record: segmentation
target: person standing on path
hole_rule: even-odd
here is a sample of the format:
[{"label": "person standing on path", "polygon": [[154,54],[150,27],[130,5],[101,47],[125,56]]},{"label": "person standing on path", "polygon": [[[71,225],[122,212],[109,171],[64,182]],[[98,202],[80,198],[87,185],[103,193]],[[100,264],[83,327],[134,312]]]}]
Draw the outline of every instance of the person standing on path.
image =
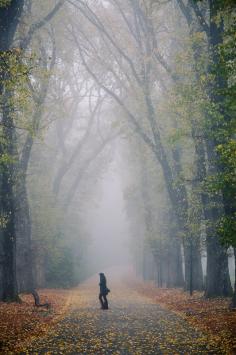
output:
[{"label": "person standing on path", "polygon": [[99,282],[100,289],[99,298],[101,305],[101,309],[107,310],[108,308],[108,303],[107,296],[110,291],[107,287],[106,282],[106,278],[104,274],[105,273],[99,273],[100,277],[100,284]]}]

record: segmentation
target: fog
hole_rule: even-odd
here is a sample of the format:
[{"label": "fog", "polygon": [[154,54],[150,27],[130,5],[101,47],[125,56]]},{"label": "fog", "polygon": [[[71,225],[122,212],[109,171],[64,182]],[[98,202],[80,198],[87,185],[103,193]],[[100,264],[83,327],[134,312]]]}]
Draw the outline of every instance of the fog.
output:
[{"label": "fog", "polygon": [[86,222],[86,228],[90,236],[90,243],[88,251],[87,261],[93,271],[97,272],[116,266],[130,266],[131,261],[130,248],[131,243],[129,225],[125,209],[125,203],[123,193],[122,175],[120,169],[119,152],[116,151],[112,160],[103,176],[99,182],[97,187],[99,190],[99,199],[94,206],[91,207],[87,215]]},{"label": "fog", "polygon": [[236,0],[0,0],[0,353],[51,354],[226,354],[235,353],[236,299],[236,81]]},{"label": "fog", "polygon": [[[8,275],[14,293],[36,288],[71,287],[79,284],[92,275],[115,266],[128,266],[134,269],[138,278],[154,282],[158,287],[183,288],[192,294],[194,290],[203,291],[207,297],[232,295],[235,242],[235,153],[235,146],[231,116],[234,108],[231,89],[235,77],[230,60],[233,51],[229,36],[233,20],[226,20],[226,33],[214,23],[216,9],[208,1],[96,0],[46,0],[33,1],[27,0],[19,9],[19,16],[9,30],[8,43],[2,42],[2,50],[7,57],[1,70],[0,140],[1,164],[0,235],[7,236],[0,240],[0,254],[11,259],[0,263],[0,284],[4,285],[4,275]],[[223,23],[229,14],[222,15],[220,7],[219,12]],[[226,91],[227,103],[222,98]],[[214,46],[221,52],[216,54]]]}]

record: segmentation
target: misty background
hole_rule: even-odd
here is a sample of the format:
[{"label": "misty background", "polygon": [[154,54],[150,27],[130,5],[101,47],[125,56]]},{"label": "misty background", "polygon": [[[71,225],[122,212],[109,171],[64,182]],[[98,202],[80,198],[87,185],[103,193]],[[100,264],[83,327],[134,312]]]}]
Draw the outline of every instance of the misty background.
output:
[{"label": "misty background", "polygon": [[[1,95],[0,108],[0,198],[0,257],[0,299],[17,299],[18,292],[30,292],[38,288],[69,288],[77,285],[93,275],[115,265],[132,267],[137,277],[165,288],[182,288],[192,294],[194,290],[203,291],[206,297],[227,297],[232,295],[235,278],[235,142],[234,97],[235,79],[233,30],[235,25],[235,12],[231,10],[231,2],[172,0],[87,0],[26,0],[22,1],[0,1],[2,29],[6,35],[0,39],[0,49],[2,53],[0,84]],[[5,21],[8,15],[13,21]]]},{"label": "misty background", "polygon": [[121,157],[118,150],[119,148],[119,141],[116,145],[116,149],[111,163],[108,165],[107,170],[103,175],[98,183],[97,189],[99,190],[97,201],[95,203],[87,214],[86,222],[86,228],[90,236],[90,243],[88,250],[87,262],[92,271],[98,272],[115,266],[130,266],[131,262],[131,245],[129,225],[126,213],[125,200],[124,202],[121,166]]}]

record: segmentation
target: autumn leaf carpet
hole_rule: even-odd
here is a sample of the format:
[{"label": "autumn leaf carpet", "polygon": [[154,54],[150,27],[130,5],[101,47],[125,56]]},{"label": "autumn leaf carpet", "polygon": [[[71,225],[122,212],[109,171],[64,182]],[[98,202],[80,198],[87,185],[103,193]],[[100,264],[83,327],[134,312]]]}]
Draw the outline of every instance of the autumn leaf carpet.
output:
[{"label": "autumn leaf carpet", "polygon": [[216,345],[209,342],[207,336],[195,330],[184,320],[168,310],[165,310],[148,298],[134,290],[130,288],[125,284],[117,284],[112,286],[112,291],[109,298],[109,310],[100,310],[97,295],[97,286],[95,282],[88,282],[77,288],[72,291],[71,305],[64,317],[50,331],[46,337],[35,340],[24,349],[22,349],[21,354],[118,354],[126,355],[131,354],[149,355],[154,354],[222,354],[221,350],[217,349]]}]

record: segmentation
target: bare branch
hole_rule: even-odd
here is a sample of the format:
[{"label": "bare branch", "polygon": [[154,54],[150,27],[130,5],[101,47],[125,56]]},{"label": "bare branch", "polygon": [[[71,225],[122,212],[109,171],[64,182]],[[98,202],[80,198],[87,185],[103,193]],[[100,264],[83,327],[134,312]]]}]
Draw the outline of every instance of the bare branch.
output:
[{"label": "bare branch", "polygon": [[191,12],[189,8],[190,7],[188,7],[184,4],[183,0],[176,0],[178,4],[181,11],[185,17],[186,20],[188,24],[188,26],[192,26],[191,25],[193,21]]},{"label": "bare branch", "polygon": [[[86,17],[88,21],[94,25],[97,29],[97,30],[101,32],[108,38],[110,42],[113,46],[118,52],[126,61],[129,65],[133,74],[134,77],[139,85],[142,85],[141,80],[136,70],[132,61],[126,53],[117,45],[115,40],[113,38],[108,32],[105,28],[100,20],[97,16],[88,5],[89,4],[85,4],[80,0],[76,0],[81,6],[76,5],[76,4],[69,0],[66,0],[80,10],[82,14]],[[87,9],[88,13],[86,12],[85,8]]]},{"label": "bare branch", "polygon": [[189,3],[192,8],[194,11],[197,19],[202,29],[206,34],[208,37],[210,33],[210,29],[209,26],[204,18],[204,17],[196,2],[197,1],[189,0]]},{"label": "bare branch", "polygon": [[111,136],[110,136],[101,142],[100,146],[90,155],[90,157],[85,160],[79,170],[79,172],[73,183],[70,188],[67,196],[65,200],[64,208],[67,210],[73,199],[78,188],[79,184],[87,170],[91,164],[101,153],[107,145],[109,143],[120,135],[121,132],[119,132],[115,134]]},{"label": "bare branch", "polygon": [[94,108],[92,109],[87,128],[83,136],[78,142],[71,156],[68,161],[64,162],[64,163],[58,170],[56,174],[56,176],[53,183],[53,191],[56,197],[58,195],[61,184],[64,177],[69,170],[73,164],[75,160],[79,155],[90,135],[92,127],[98,108],[102,105],[104,98],[104,97],[98,99]]},{"label": "bare branch", "polygon": [[21,41],[20,46],[22,49],[26,49],[30,43],[35,32],[37,31],[49,22],[54,17],[57,12],[62,6],[64,4],[66,0],[59,0],[58,2],[50,12],[41,20],[31,25],[27,34],[23,40]]},{"label": "bare branch", "polygon": [[87,64],[84,57],[84,56],[80,45],[78,41],[77,44],[81,57],[83,63],[86,69],[91,76],[98,85],[114,99],[123,110],[126,114],[130,122],[131,122],[135,129],[139,134],[142,138],[153,151],[154,152],[156,152],[156,148],[154,143],[152,141],[143,130],[138,122],[135,117],[127,107],[123,101],[111,90],[104,85],[98,78],[95,74]]}]

